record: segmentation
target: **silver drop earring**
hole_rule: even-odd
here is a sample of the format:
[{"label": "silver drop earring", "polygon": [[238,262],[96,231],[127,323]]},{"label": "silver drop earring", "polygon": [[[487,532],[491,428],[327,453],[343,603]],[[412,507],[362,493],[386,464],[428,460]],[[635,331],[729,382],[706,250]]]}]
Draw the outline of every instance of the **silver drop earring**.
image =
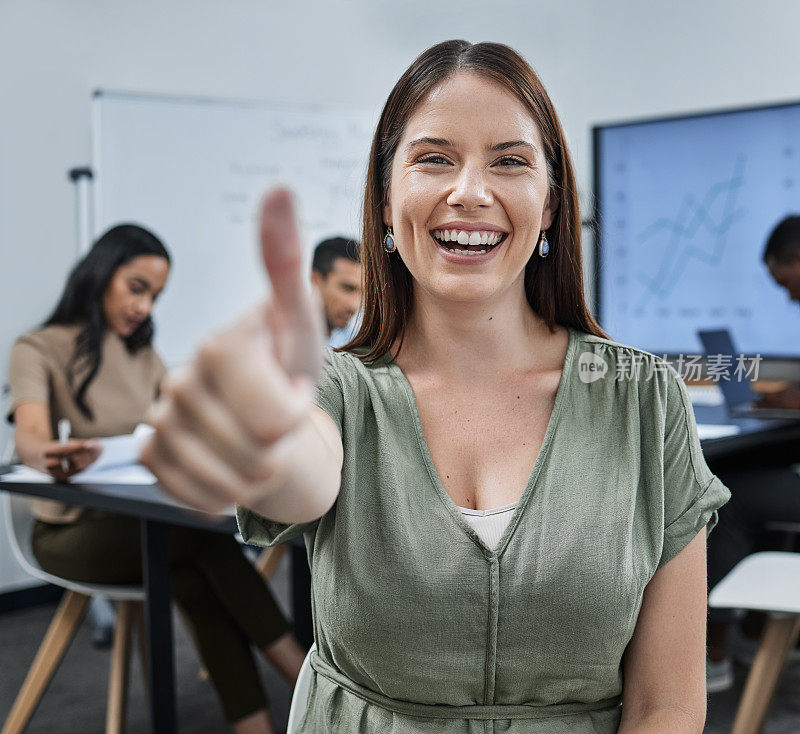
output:
[{"label": "silver drop earring", "polygon": [[550,246],[546,235],[546,231],[542,229],[539,245],[539,253],[542,258],[546,258],[549,253]]},{"label": "silver drop earring", "polygon": [[394,240],[394,236],[391,227],[389,227],[386,234],[383,242],[385,251],[390,254],[396,251],[396,244]]}]

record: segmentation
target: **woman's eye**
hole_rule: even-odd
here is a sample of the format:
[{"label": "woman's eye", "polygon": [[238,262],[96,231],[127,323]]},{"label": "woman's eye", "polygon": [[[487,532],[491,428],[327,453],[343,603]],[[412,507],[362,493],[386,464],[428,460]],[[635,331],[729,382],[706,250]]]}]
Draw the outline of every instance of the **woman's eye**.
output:
[{"label": "woman's eye", "polygon": [[144,293],[146,289],[141,286],[134,285],[130,285],[132,286],[129,286],[131,293],[138,295]]},{"label": "woman's eye", "polygon": [[501,167],[526,166],[528,165],[526,161],[522,159],[511,156],[506,156],[499,160],[498,163]]},{"label": "woman's eye", "polygon": [[418,159],[418,163],[446,164],[448,163],[447,159],[442,156],[436,155],[432,155]]}]

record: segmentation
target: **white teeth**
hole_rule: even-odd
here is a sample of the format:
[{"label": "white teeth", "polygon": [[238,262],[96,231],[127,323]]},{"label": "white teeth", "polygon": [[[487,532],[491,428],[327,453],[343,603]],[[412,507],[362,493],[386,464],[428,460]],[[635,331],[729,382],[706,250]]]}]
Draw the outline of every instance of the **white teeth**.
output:
[{"label": "white teeth", "polygon": [[469,255],[476,255],[485,254],[488,250],[483,250],[475,251],[467,250],[453,249],[452,251],[455,253]]},{"label": "white teeth", "polygon": [[498,232],[451,230],[433,230],[433,236],[437,239],[444,242],[457,242],[462,245],[467,245],[471,246],[484,245],[494,246],[502,239],[503,234]]}]

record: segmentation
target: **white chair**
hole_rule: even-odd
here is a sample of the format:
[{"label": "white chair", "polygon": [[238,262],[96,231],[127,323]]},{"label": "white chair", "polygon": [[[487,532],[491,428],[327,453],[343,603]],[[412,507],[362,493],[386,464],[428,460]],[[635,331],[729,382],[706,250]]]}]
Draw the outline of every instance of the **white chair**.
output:
[{"label": "white chair", "polygon": [[316,649],[316,645],[313,644],[304,660],[299,673],[292,698],[287,725],[287,734],[295,734],[299,730],[299,726],[307,707],[313,672],[310,661],[311,655]]},{"label": "white chair", "polygon": [[142,585],[130,586],[80,583],[61,578],[45,572],[38,564],[32,550],[31,536],[34,520],[30,510],[30,498],[2,492],[5,521],[12,550],[17,561],[29,574],[46,582],[61,586],[66,590],[7,718],[0,734],[20,734],[24,731],[76,632],[91,597],[95,595],[102,595],[117,602],[117,619],[111,658],[105,734],[122,734],[125,729],[125,720],[131,632],[134,623],[138,629],[143,665],[144,661],[143,609],[144,591]]},{"label": "white chair", "polygon": [[714,607],[765,611],[767,620],[756,657],[751,668],[735,719],[732,734],[758,734],[763,726],[780,676],[787,659],[800,635],[800,553],[780,552],[759,552],[747,557],[719,582],[709,595],[709,606]]}]

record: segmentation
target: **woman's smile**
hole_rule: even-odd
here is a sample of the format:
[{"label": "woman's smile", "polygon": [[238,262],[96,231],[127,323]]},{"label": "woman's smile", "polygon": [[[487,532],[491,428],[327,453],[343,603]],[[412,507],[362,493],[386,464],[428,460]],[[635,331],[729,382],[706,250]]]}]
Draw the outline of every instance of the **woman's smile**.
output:
[{"label": "woman's smile", "polygon": [[472,261],[485,261],[486,258],[477,258],[479,256],[491,253],[505,241],[508,232],[482,222],[469,223],[459,222],[449,222],[431,230],[430,234],[437,246],[448,254],[465,255]]},{"label": "woman's smile", "polygon": [[473,230],[473,231],[453,229],[431,230],[430,235],[438,250],[447,261],[462,264],[478,264],[488,262],[507,238],[506,233]]}]

